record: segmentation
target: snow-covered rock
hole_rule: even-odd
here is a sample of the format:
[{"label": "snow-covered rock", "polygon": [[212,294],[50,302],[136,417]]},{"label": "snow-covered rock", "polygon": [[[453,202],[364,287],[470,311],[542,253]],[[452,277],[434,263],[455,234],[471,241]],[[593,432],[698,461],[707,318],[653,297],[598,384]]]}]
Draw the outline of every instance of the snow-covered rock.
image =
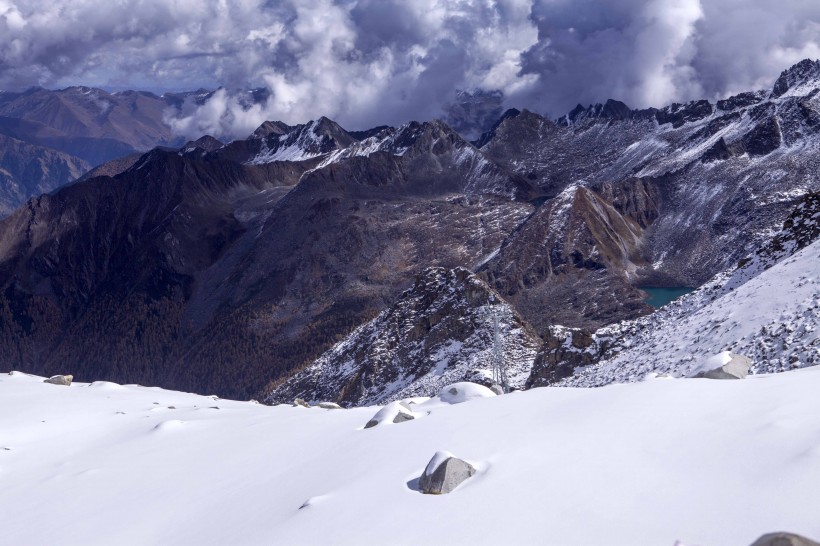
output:
[{"label": "snow-covered rock", "polygon": [[793,533],[779,532],[774,533],[770,533],[762,536],[750,546],[820,546],[820,543],[814,541],[799,535]]},{"label": "snow-covered rock", "polygon": [[486,398],[498,395],[487,387],[477,384],[469,382],[460,382],[454,384],[448,385],[441,389],[438,398],[443,402],[450,404],[457,404],[480,398]]},{"label": "snow-covered rock", "polygon": [[410,408],[410,406],[403,401],[395,401],[386,405],[377,412],[364,426],[365,429],[374,427],[383,424],[400,423],[415,419],[415,416]]},{"label": "snow-covered rock", "polygon": [[743,379],[747,376],[752,365],[752,361],[747,357],[733,353],[729,351],[725,351],[704,360],[690,372],[691,376],[697,378],[720,379]]},{"label": "snow-covered rock", "polygon": [[438,495],[450,493],[462,483],[471,477],[476,473],[476,469],[468,463],[446,451],[437,451],[427,465],[419,481],[419,487],[422,493]]},{"label": "snow-covered rock", "polygon": [[64,386],[70,386],[73,380],[73,375],[56,375],[44,380],[44,383],[46,383]]}]

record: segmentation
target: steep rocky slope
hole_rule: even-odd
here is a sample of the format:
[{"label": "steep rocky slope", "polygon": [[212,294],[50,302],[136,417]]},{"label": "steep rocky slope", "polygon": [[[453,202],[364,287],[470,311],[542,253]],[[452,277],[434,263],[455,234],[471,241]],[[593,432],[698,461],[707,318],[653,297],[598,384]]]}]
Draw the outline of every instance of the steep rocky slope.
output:
[{"label": "steep rocky slope", "polygon": [[[335,344],[404,299],[401,295],[427,267],[467,268],[502,297],[554,349],[588,342],[596,328],[650,312],[636,286],[696,286],[734,264],[772,236],[799,199],[818,188],[818,63],[806,61],[783,73],[773,91],[745,93],[713,104],[706,101],[636,112],[616,102],[580,109],[556,123],[529,112],[509,112],[474,145],[439,120],[351,133],[324,117],[299,126],[267,121],[248,138],[225,145],[207,136],[177,149],[160,149],[107,170],[115,176],[91,178],[30,202],[0,224],[0,353],[7,366],[46,374],[72,368],[80,377],[161,384],[168,387],[240,397],[263,394],[312,364]],[[333,364],[326,371],[353,400],[376,398],[376,389],[334,376]],[[381,377],[414,381],[430,372],[406,363]],[[364,353],[356,365],[387,370],[375,354]]]},{"label": "steep rocky slope", "polygon": [[30,144],[26,142],[0,134],[0,218],[10,213],[32,195],[49,192],[77,178],[90,168],[89,164],[79,158],[47,148]]},{"label": "steep rocky slope", "polygon": [[716,276],[697,290],[665,306],[648,317],[616,324],[593,332],[556,327],[551,327],[545,345],[539,353],[528,386],[536,386],[548,384],[596,386],[615,381],[640,380],[650,372],[684,374],[701,360],[722,351],[729,350],[752,358],[754,372],[775,372],[820,364],[820,284],[817,279],[820,260],[820,193],[813,193],[805,197],[785,222],[783,229],[766,244],[734,267]]},{"label": "steep rocky slope", "polygon": [[373,320],[357,329],[344,341],[323,355],[312,365],[272,391],[268,400],[287,402],[299,397],[360,405],[374,404],[437,392],[446,385],[464,380],[492,384],[495,343],[495,321],[497,317],[500,348],[504,355],[509,386],[523,388],[541,342],[536,333],[509,304],[505,302],[482,281],[465,269],[429,268],[420,274],[413,287],[401,295],[397,301]]},{"label": "steep rocky slope", "polygon": [[420,270],[430,265],[471,267],[480,262],[533,210],[532,204],[508,197],[531,192],[527,183],[501,167],[481,164],[482,154],[443,125],[425,124],[407,142],[407,153],[380,152],[320,163],[330,155],[297,162],[281,161],[244,165],[223,156],[225,148],[150,152],[118,176],[89,179],[33,201],[0,224],[0,277],[3,281],[1,330],[5,362],[44,373],[70,365],[79,375],[160,384],[245,397],[255,395],[267,383],[312,360],[356,326],[373,317],[405,289]]},{"label": "steep rocky slope", "polygon": [[[654,218],[646,217],[642,236],[644,264],[633,271],[637,284],[653,285],[697,286],[752,251],[777,228],[797,201],[810,190],[820,190],[818,179],[820,136],[820,63],[806,60],[784,72],[771,90],[745,93],[714,103],[703,101],[672,105],[659,110],[632,111],[615,102],[578,109],[556,123],[529,112],[511,112],[481,140],[483,150],[492,158],[529,179],[549,195],[557,195],[572,183],[597,191],[605,185],[639,178],[650,191]],[[532,222],[544,222],[542,217],[534,216]]]}]

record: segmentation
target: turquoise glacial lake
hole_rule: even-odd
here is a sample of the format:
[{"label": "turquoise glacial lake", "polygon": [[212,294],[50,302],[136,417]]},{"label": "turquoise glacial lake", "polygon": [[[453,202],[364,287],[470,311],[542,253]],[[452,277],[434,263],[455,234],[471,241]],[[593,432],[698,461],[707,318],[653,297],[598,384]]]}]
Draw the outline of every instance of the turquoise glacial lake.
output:
[{"label": "turquoise glacial lake", "polygon": [[643,291],[648,293],[649,297],[646,299],[646,303],[657,309],[667,304],[681,296],[691,292],[695,289],[691,288],[683,287],[666,287],[662,288],[654,287],[638,287]]}]

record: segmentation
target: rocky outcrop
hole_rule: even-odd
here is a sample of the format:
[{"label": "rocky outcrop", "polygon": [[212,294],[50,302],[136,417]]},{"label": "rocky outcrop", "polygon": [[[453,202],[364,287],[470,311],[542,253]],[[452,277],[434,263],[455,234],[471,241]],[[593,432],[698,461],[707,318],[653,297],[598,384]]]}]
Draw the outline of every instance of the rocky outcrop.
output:
[{"label": "rocky outcrop", "polygon": [[656,114],[656,119],[661,126],[668,123],[674,128],[680,127],[686,123],[698,121],[711,115],[713,111],[712,105],[706,100],[697,100],[685,104],[675,103],[670,106],[660,109]]},{"label": "rocky outcrop", "polygon": [[[507,239],[496,256],[479,271],[490,285],[517,307],[527,320],[542,332],[551,324],[561,324],[579,327],[596,327],[601,321],[608,322],[650,311],[643,302],[644,296],[632,286],[626,273],[646,264],[643,242],[645,230],[657,219],[661,197],[653,184],[639,179],[631,179],[618,184],[604,183],[597,187],[569,186],[558,196],[541,207]],[[596,304],[594,308],[583,305],[580,294],[593,294]]]},{"label": "rocky outcrop", "polygon": [[598,361],[604,352],[593,332],[585,329],[574,329],[557,326],[552,326],[543,334],[544,342],[535,359],[530,376],[525,387],[530,388],[552,384],[573,375],[575,368],[592,364]]},{"label": "rocky outcrop", "polygon": [[766,155],[777,149],[782,144],[782,138],[780,126],[776,117],[769,117],[756,125],[742,140],[743,149],[751,155],[756,156]]},{"label": "rocky outcrop", "polygon": [[448,494],[475,474],[476,470],[473,466],[445,451],[439,451],[433,457],[425,469],[419,480],[419,488],[423,494]]},{"label": "rocky outcrop", "polygon": [[180,153],[188,155],[192,154],[203,158],[207,153],[216,151],[223,147],[224,143],[208,134],[196,140],[188,142],[181,148]]},{"label": "rocky outcrop", "polygon": [[589,120],[617,120],[619,121],[633,119],[636,113],[632,110],[624,103],[620,101],[609,99],[606,103],[600,104],[590,105],[586,108],[579,104],[564,117],[559,118],[558,124],[563,125],[571,125],[583,122]]},{"label": "rocky outcrop", "polygon": [[717,101],[716,106],[718,110],[729,111],[740,109],[757,104],[766,98],[767,94],[765,91],[757,91],[753,92],[743,92],[728,98]]},{"label": "rocky outcrop", "polygon": [[773,97],[781,97],[790,90],[800,85],[820,81],[820,61],[815,60],[805,59],[788,69],[783,71],[775,83],[771,95]]},{"label": "rocky outcrop", "polygon": [[290,126],[280,122],[264,122],[247,140],[237,140],[216,151],[219,157],[240,163],[259,165],[279,161],[301,161],[317,157],[344,148],[358,141],[335,122],[325,117],[304,124]]}]

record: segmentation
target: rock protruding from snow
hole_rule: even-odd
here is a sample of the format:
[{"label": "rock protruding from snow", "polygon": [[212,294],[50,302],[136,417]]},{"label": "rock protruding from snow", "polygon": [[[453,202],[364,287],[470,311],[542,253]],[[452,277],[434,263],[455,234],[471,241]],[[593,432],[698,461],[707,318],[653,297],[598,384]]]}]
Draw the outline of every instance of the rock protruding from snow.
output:
[{"label": "rock protruding from snow", "polygon": [[64,386],[70,386],[73,380],[73,375],[56,375],[44,380],[44,383],[46,383]]},{"label": "rock protruding from snow", "polygon": [[754,542],[751,546],[820,546],[820,543],[814,541],[794,533],[780,532],[775,533],[770,533],[762,536]]},{"label": "rock protruding from snow", "polygon": [[440,451],[435,454],[426,467],[419,481],[420,490],[426,494],[448,494],[476,473],[476,469],[467,462],[457,458],[447,451]]},{"label": "rock protruding from snow", "polygon": [[457,404],[480,398],[486,398],[498,395],[489,388],[475,383],[467,382],[461,382],[445,386],[439,393],[439,399],[443,402],[451,404]]},{"label": "rock protruding from snow", "polygon": [[364,427],[365,429],[384,424],[397,423],[401,423],[415,419],[415,417],[404,401],[397,401],[386,405],[377,412],[367,423]]},{"label": "rock protruding from snow", "polygon": [[752,365],[752,361],[747,357],[727,351],[724,351],[705,360],[700,366],[697,371],[693,376],[697,378],[720,379],[743,379],[747,376]]}]

